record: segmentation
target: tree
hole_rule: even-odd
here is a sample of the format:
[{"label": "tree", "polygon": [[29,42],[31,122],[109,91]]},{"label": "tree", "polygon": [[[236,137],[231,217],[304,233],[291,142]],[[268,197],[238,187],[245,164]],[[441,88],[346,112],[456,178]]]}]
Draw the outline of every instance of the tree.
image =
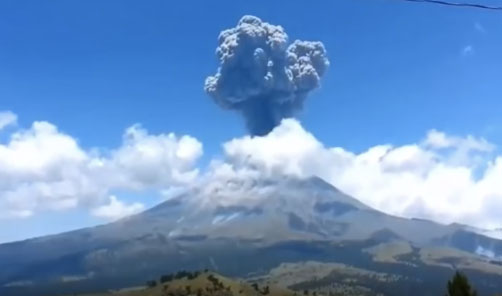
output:
[{"label": "tree", "polygon": [[173,275],[169,274],[167,275],[162,275],[160,279],[161,284],[162,283],[165,283],[170,281],[173,280]]},{"label": "tree", "polygon": [[448,281],[447,288],[448,292],[446,296],[477,296],[477,292],[475,290],[470,284],[466,275],[458,271],[454,274],[454,275],[452,279]]}]

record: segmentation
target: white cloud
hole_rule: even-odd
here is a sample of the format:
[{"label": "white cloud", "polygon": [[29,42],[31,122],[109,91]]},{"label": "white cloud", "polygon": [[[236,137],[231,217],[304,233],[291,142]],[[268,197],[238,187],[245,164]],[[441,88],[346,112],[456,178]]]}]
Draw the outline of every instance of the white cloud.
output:
[{"label": "white cloud", "polygon": [[[261,192],[250,193],[246,190],[256,190],[253,182],[264,175],[291,174],[301,176],[317,175],[374,208],[399,216],[427,218],[446,223],[459,222],[486,228],[500,227],[502,220],[502,155],[495,155],[494,145],[485,140],[471,136],[457,137],[432,129],[422,140],[399,147],[388,144],[374,146],[361,153],[355,153],[340,147],[326,147],[295,120],[289,118],[265,137],[244,137],[232,140],[223,145],[224,159],[212,162],[206,176],[208,195],[217,190],[220,203],[235,203],[236,189],[245,204]],[[125,130],[122,143],[118,148],[106,150],[84,149],[75,138],[62,132],[53,124],[46,122],[34,122],[30,128],[15,130],[5,143],[0,143],[0,217],[28,217],[40,211],[57,211],[78,207],[90,209],[92,215],[113,219],[139,211],[144,208],[142,203],[125,204],[113,195],[118,192],[154,190],[168,197],[199,178],[197,163],[202,154],[202,144],[192,137],[169,134],[153,135],[137,124]]]},{"label": "white cloud", "polygon": [[225,163],[217,167],[224,170],[227,174],[239,172],[246,168],[265,174],[292,174],[300,176],[320,176],[337,187],[375,208],[388,213],[402,216],[427,218],[446,223],[459,222],[490,228],[500,226],[502,221],[502,156],[493,156],[494,146],[485,140],[468,136],[463,138],[450,136],[435,130],[430,131],[423,141],[402,146],[382,145],[372,147],[361,153],[354,153],[339,147],[326,147],[311,134],[303,129],[296,120],[288,119],[265,137],[243,137],[224,144]]},{"label": "white cloud", "polygon": [[17,122],[17,115],[10,111],[0,111],[0,130],[1,130],[10,125],[15,125]]},{"label": "white cloud", "polygon": [[39,211],[50,210],[62,210],[79,206],[93,208],[106,202],[109,194],[119,190],[126,191],[161,190],[173,185],[185,184],[197,177],[199,171],[195,167],[197,161],[202,154],[202,145],[194,138],[187,136],[178,137],[173,134],[152,135],[138,125],[134,125],[125,131],[122,145],[116,149],[105,151],[83,149],[75,138],[61,132],[53,124],[46,122],[34,122],[29,129],[13,132],[6,143],[0,143],[0,218],[11,217],[28,217]]},{"label": "white cloud", "polygon": [[495,146],[482,138],[474,138],[473,136],[469,135],[464,138],[446,135],[445,133],[436,130],[432,130],[427,133],[426,139],[421,143],[427,150],[444,151],[448,151],[449,158],[448,160],[450,164],[465,164],[470,162],[472,164],[486,163],[485,159],[481,159],[477,156],[481,155],[488,154],[494,150]]},{"label": "white cloud", "polygon": [[136,202],[128,205],[119,200],[114,196],[109,196],[109,203],[98,207],[92,210],[91,214],[98,217],[107,219],[112,220],[117,220],[124,217],[136,214],[144,210],[144,205],[140,203]]},{"label": "white cloud", "polygon": [[188,136],[177,137],[173,134],[149,135],[147,131],[138,125],[134,125],[126,130],[124,134],[122,146],[118,149],[111,152],[110,158],[100,159],[99,166],[104,167],[108,174],[115,173],[110,179],[116,186],[125,188],[141,190],[147,187],[161,188],[177,183],[184,183],[189,182],[197,177],[199,171],[195,168],[196,162],[202,154],[202,144],[192,137]]},{"label": "white cloud", "polygon": [[472,45],[468,45],[462,48],[462,52],[461,52],[464,57],[473,55],[475,53],[474,48]]}]

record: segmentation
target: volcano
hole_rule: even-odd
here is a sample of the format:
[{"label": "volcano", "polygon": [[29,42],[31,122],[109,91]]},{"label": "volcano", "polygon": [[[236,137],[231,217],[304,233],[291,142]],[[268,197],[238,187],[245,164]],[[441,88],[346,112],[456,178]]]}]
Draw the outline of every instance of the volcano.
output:
[{"label": "volcano", "polygon": [[0,245],[0,295],[55,295],[98,291],[142,284],[163,274],[184,270],[211,269],[227,276],[243,278],[273,278],[274,271],[285,266],[304,264],[324,266],[335,263],[337,272],[354,269],[395,275],[397,280],[371,288],[387,295],[431,295],[439,293],[454,269],[461,269],[468,273],[481,292],[493,293],[502,291],[502,264],[496,259],[502,257],[502,241],[481,234],[468,227],[457,224],[445,225],[426,220],[402,218],[385,214],[364,204],[317,177],[303,178],[280,176],[281,177],[231,178],[217,182],[202,182],[154,207],[142,213],[105,225]]}]

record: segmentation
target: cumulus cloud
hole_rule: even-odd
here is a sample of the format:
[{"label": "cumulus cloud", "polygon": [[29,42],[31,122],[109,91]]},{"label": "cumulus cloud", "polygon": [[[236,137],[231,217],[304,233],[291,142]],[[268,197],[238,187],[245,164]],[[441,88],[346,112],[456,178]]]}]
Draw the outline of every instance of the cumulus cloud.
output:
[{"label": "cumulus cloud", "polygon": [[295,120],[287,118],[266,137],[245,137],[233,140],[224,144],[225,162],[216,167],[228,174],[240,174],[244,171],[254,171],[264,175],[290,174],[303,177],[317,175],[376,209],[399,216],[427,218],[446,223],[459,222],[489,228],[500,226],[502,207],[502,157],[493,154],[494,146],[485,140],[470,136],[457,138],[435,130],[430,131],[422,140],[407,145],[395,146],[389,144],[374,146],[361,153],[355,153],[340,147],[326,147]]},{"label": "cumulus cloud", "polygon": [[316,175],[365,203],[381,211],[399,216],[427,218],[446,223],[459,222],[483,228],[497,228],[502,224],[502,156],[496,154],[495,146],[484,139],[471,136],[460,137],[433,130],[414,143],[397,146],[386,144],[371,147],[359,154],[340,147],[327,147],[293,119],[287,119],[265,136],[246,136],[229,141],[223,145],[223,159],[213,161],[201,180],[197,162],[202,154],[202,144],[190,136],[177,136],[173,134],[152,134],[137,124],[125,129],[121,145],[114,149],[84,149],[78,141],[49,122],[35,122],[27,129],[16,128],[4,143],[0,143],[0,218],[30,216],[40,211],[58,211],[78,207],[88,208],[92,215],[112,220],[144,210],[142,202],[125,203],[115,196],[118,192],[138,192],[154,190],[168,198],[194,182],[206,182],[207,196],[218,196],[220,204],[235,204],[237,195],[244,204],[264,193],[256,190],[268,190],[266,186],[257,188],[255,184],[265,176],[276,177],[286,175],[305,177]]},{"label": "cumulus cloud", "polygon": [[17,115],[10,111],[0,111],[0,131],[6,127],[10,125],[13,125],[17,123]]},{"label": "cumulus cloud", "polygon": [[111,220],[117,220],[124,217],[136,214],[144,210],[145,206],[141,203],[136,202],[129,204],[129,205],[117,199],[117,197],[113,195],[109,197],[109,203],[98,207],[91,210],[91,212],[94,216]]},{"label": "cumulus cloud", "polygon": [[103,171],[112,176],[111,183],[118,187],[122,187],[139,190],[152,187],[159,188],[170,185],[187,183],[197,177],[199,171],[196,167],[196,162],[202,154],[202,144],[194,138],[189,136],[177,137],[174,133],[167,134],[151,135],[139,125],[135,125],[125,130],[122,146],[117,149],[112,151],[109,157],[97,159],[96,165],[103,168]]},{"label": "cumulus cloud", "polygon": [[219,44],[216,51],[220,64],[216,74],[208,77],[205,82],[205,90],[219,106],[227,109],[240,111],[244,116],[248,129],[252,135],[265,135],[280,123],[281,119],[293,116],[295,112],[301,109],[306,98],[311,91],[319,87],[320,79],[324,74],[329,65],[324,46],[321,42],[301,41],[297,40],[289,44],[288,36],[282,27],[269,24],[254,16],[244,16],[238,23],[236,27],[221,32],[218,39]]},{"label": "cumulus cloud", "polygon": [[76,139],[62,132],[53,124],[41,121],[33,123],[30,128],[18,130],[12,133],[6,143],[0,143],[0,218],[30,216],[38,211],[51,210],[62,210],[79,206],[93,208],[107,202],[108,196],[115,191],[161,190],[173,185],[185,184],[198,176],[196,162],[202,154],[202,144],[192,137],[186,136],[178,137],[173,134],[152,135],[138,125],[132,126],[125,131],[122,146],[109,150],[85,149],[81,147]]}]

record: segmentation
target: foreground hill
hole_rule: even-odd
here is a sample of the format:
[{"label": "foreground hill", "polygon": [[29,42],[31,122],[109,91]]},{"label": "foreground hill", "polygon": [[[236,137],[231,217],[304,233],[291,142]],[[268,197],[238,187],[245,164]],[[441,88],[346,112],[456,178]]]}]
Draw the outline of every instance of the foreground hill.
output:
[{"label": "foreground hill", "polygon": [[125,289],[121,291],[113,291],[101,293],[82,295],[80,296],[105,296],[109,295],[124,296],[187,296],[191,295],[204,296],[263,296],[267,295],[272,296],[294,296],[299,294],[291,290],[277,286],[269,286],[271,285],[261,286],[256,283],[249,283],[242,280],[231,279],[213,272],[206,271],[204,272],[195,272],[183,277],[174,279],[164,280],[155,283],[154,287],[142,287]]},{"label": "foreground hill", "polygon": [[[502,264],[496,260],[502,255],[502,241],[478,234],[461,225],[442,225],[430,221],[400,218],[384,214],[365,205],[318,178],[300,179],[289,177],[259,179],[247,178],[200,184],[141,214],[102,226],[18,242],[0,245],[0,295],[56,295],[69,293],[101,291],[142,284],[158,275],[183,270],[197,270],[208,268],[232,277],[249,278],[266,275],[283,264],[302,264],[309,261],[313,264],[342,264],[350,275],[347,280],[354,280],[353,269],[370,273],[385,274],[398,280],[374,283],[373,290],[384,290],[389,296],[404,292],[408,295],[436,295],[454,270],[459,267],[467,272],[481,291],[492,294],[502,290]],[[329,277],[322,283],[327,285],[340,277]],[[338,266],[335,271],[339,276],[345,269]]]}]

